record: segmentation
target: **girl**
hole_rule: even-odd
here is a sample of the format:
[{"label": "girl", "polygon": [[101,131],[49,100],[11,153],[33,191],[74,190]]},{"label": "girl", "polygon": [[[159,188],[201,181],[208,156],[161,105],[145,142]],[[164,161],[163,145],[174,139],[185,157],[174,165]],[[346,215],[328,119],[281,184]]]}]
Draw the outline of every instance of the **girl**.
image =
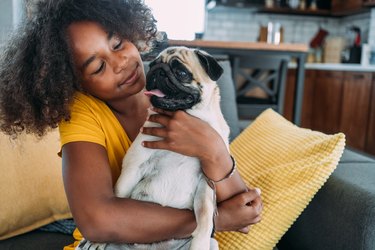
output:
[{"label": "girl", "polygon": [[[147,110],[150,106],[148,98],[144,95],[145,77],[140,53],[145,44],[150,44],[156,35],[155,21],[148,7],[138,0],[49,0],[40,3],[31,17],[13,38],[7,47],[1,60],[0,79],[0,129],[13,137],[24,131],[42,136],[51,128],[59,127],[60,131],[64,186],[72,214],[79,230],[75,231],[76,244],[65,248],[74,248],[82,237],[95,242],[107,242],[148,243],[173,238],[189,237],[196,227],[194,215],[191,211],[174,209],[151,203],[114,197],[113,187],[120,173],[122,159],[130,145],[139,132],[162,137],[161,141],[144,143],[144,147],[169,150],[199,158],[204,172],[211,180],[220,180],[232,170],[232,163],[229,153],[219,135],[206,123],[181,111],[171,112],[155,109],[158,114],[147,117]],[[219,231],[235,231],[248,232],[250,225],[259,222],[262,205],[259,193],[255,190],[247,190],[239,174],[235,174],[217,185],[217,198],[219,215],[215,219],[215,228]],[[146,119],[162,124],[162,128],[141,128]]]}]

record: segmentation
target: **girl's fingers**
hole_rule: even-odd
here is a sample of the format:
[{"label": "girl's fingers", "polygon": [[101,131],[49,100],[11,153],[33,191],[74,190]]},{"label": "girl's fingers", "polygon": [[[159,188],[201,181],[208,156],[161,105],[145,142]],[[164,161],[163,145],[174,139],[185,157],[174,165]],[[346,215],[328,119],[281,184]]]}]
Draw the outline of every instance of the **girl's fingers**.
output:
[{"label": "girl's fingers", "polygon": [[[250,189],[246,192],[244,192],[242,197],[243,201],[245,204],[249,204],[253,205],[253,204],[260,196],[260,191],[257,191],[260,189]],[[259,199],[258,199],[259,201],[261,200]]]},{"label": "girl's fingers", "polygon": [[165,128],[161,127],[145,127],[141,128],[141,133],[145,134],[159,137],[164,138],[167,136],[167,132]]},{"label": "girl's fingers", "polygon": [[167,111],[159,108],[151,107],[151,110],[157,113],[169,116],[174,116],[172,115],[176,112],[172,111]]},{"label": "girl's fingers", "polygon": [[168,143],[163,140],[159,140],[161,141],[143,141],[142,144],[144,147],[152,149],[160,149],[171,150],[171,143]]},{"label": "girl's fingers", "polygon": [[238,231],[245,234],[249,233],[250,229],[250,226],[246,226],[246,227],[239,229]]},{"label": "girl's fingers", "polygon": [[153,114],[148,117],[148,121],[152,122],[157,123],[165,127],[167,126],[170,120],[170,117],[169,117],[165,115],[157,114]]}]

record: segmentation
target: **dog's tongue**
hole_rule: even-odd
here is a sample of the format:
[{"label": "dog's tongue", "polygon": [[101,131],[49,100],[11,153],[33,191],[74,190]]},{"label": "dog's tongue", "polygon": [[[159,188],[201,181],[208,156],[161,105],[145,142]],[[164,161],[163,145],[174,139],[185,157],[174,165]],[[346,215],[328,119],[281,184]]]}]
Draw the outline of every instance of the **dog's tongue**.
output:
[{"label": "dog's tongue", "polygon": [[152,89],[154,90],[146,91],[143,93],[147,96],[154,96],[154,95],[158,97],[162,97],[161,98],[165,96],[165,94],[158,89]]}]

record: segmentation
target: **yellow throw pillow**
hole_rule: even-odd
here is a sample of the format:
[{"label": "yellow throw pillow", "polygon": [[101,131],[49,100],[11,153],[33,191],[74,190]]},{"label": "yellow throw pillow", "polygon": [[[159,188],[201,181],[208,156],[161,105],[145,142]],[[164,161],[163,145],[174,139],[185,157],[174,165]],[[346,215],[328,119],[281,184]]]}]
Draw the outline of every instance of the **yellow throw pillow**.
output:
[{"label": "yellow throw pillow", "polygon": [[272,250],[283,235],[307,206],[317,192],[323,185],[336,167],[345,147],[345,135],[341,133],[329,135],[307,129],[299,128],[285,119],[273,110],[267,109],[256,120],[233,141],[230,147],[231,152],[236,159],[240,173],[249,186],[261,188],[264,207],[262,214],[262,222],[252,226],[248,235],[234,232],[217,233],[220,249]]},{"label": "yellow throw pillow", "polygon": [[68,205],[63,187],[62,179],[61,158],[57,156],[60,146],[58,131],[53,131],[45,136],[41,141],[37,140],[33,135],[23,135],[14,141],[4,134],[0,134],[0,181],[1,185],[0,192],[0,240],[21,234],[30,231],[57,220],[62,219],[71,218],[71,214]]}]

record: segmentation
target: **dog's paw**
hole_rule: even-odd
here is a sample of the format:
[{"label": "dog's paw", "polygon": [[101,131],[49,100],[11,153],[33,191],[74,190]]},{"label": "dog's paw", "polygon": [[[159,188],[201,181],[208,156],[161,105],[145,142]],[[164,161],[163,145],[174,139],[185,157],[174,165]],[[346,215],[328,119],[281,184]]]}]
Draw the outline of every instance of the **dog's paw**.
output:
[{"label": "dog's paw", "polygon": [[76,250],[105,250],[106,244],[102,243],[94,243],[89,241],[85,239],[83,239],[75,249]]}]

